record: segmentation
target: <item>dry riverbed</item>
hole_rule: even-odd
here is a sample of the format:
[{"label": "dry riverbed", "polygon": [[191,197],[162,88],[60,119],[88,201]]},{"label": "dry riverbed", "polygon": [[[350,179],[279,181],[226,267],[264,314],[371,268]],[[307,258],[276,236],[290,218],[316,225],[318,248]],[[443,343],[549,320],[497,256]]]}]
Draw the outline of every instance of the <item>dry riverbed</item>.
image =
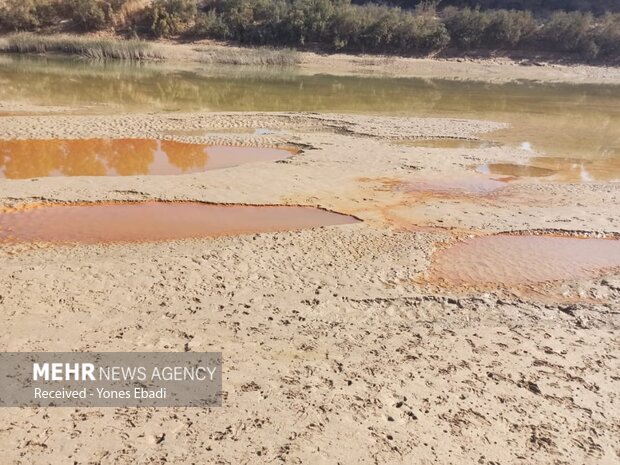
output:
[{"label": "dry riverbed", "polygon": [[[218,351],[224,352],[224,396],[222,408],[106,409],[50,408],[7,408],[0,410],[0,441],[5,445],[3,463],[104,463],[330,463],[449,464],[616,463],[620,459],[619,350],[620,261],[613,261],[620,229],[620,183],[565,183],[533,177],[501,177],[475,172],[473,165],[523,162],[530,156],[522,150],[501,146],[428,148],[409,143],[418,139],[477,139],[506,126],[500,123],[454,119],[375,117],[311,113],[200,113],[186,114],[11,116],[0,118],[0,139],[153,139],[202,144],[262,147],[298,146],[302,151],[287,158],[182,175],[71,177],[0,180],[0,216],[44,204],[166,200],[252,205],[312,206],[354,217],[362,222],[311,229],[160,242],[66,245],[5,241],[0,248],[0,308],[3,320],[0,348],[6,351]],[[481,265],[498,277],[513,265],[524,269],[506,282],[483,283],[474,272],[452,282],[441,254],[476,239],[504,234],[508,250],[511,237],[534,236],[613,241],[602,243],[606,261],[591,263],[587,247],[582,263],[531,262],[522,263],[488,253]],[[529,266],[551,273],[568,266],[584,266],[585,272],[555,280],[541,280],[550,275],[525,272]]]}]

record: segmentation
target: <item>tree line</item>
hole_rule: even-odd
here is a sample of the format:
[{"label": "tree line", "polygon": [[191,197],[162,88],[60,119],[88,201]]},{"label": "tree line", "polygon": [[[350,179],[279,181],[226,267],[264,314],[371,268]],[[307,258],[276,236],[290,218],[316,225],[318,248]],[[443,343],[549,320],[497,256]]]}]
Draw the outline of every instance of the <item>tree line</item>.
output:
[{"label": "tree line", "polygon": [[[559,52],[575,59],[613,61],[620,59],[620,13],[614,13],[612,7],[620,2],[610,1],[608,10],[599,9],[607,0],[445,0],[399,0],[382,4],[345,0],[156,0],[148,2],[137,0],[5,0],[0,9],[0,31],[94,31],[108,29],[134,37],[180,37],[188,39],[208,38],[250,45],[288,46],[323,50],[407,55],[452,54],[474,50],[533,51]],[[549,11],[551,5],[566,6],[561,10]],[[592,2],[594,12],[582,10]],[[566,4],[580,6],[567,12]]]}]

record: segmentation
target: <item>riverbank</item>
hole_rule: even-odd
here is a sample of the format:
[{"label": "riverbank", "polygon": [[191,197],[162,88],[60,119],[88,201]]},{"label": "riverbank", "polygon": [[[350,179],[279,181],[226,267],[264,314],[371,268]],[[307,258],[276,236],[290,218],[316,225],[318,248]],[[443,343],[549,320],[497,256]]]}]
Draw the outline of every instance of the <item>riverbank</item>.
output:
[{"label": "riverbank", "polygon": [[[91,54],[83,53],[87,56],[102,57],[99,43],[103,41],[111,43],[110,48],[116,41],[119,45],[118,55],[133,54],[143,60],[162,61],[179,67],[214,64],[280,65],[285,64],[295,66],[301,73],[316,74],[367,75],[374,74],[389,76],[481,81],[500,83],[524,80],[544,82],[603,84],[620,84],[620,66],[595,66],[580,64],[561,64],[553,55],[527,57],[516,59],[503,57],[487,58],[415,58],[374,55],[324,54],[286,49],[279,53],[269,49],[232,46],[211,41],[199,41],[188,43],[181,43],[165,40],[142,42],[146,50],[127,52],[126,41],[99,35],[78,36],[81,46],[71,48],[74,52],[91,39],[97,50]],[[7,36],[0,37],[0,50],[8,48]],[[59,36],[46,36],[56,40]]]}]

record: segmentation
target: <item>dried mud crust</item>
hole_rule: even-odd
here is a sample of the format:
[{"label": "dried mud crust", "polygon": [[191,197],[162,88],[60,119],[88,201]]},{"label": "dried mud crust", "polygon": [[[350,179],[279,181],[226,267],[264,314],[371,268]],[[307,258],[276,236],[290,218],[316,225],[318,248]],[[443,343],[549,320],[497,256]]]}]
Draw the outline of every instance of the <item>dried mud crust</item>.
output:
[{"label": "dried mud crust", "polygon": [[[212,409],[0,409],[0,441],[7,445],[3,460],[9,464],[70,463],[415,463],[615,463],[619,457],[620,415],[616,407],[618,387],[620,276],[611,274],[577,282],[554,283],[538,290],[461,291],[420,286],[415,280],[429,269],[435,251],[460,235],[532,230],[617,234],[620,230],[616,184],[552,185],[517,181],[493,196],[420,196],[395,188],[404,181],[465,174],[464,158],[517,160],[525,155],[510,149],[448,149],[432,152],[390,143],[396,137],[474,137],[497,126],[492,123],[462,120],[373,118],[344,115],[240,114],[150,115],[0,119],[0,138],[157,137],[162,130],[239,127],[277,127],[291,129],[287,135],[217,134],[218,141],[261,145],[278,141],[305,145],[305,151],[284,163],[263,163],[182,176],[0,180],[0,203],[3,208],[22,208],[30,203],[154,199],[235,203],[312,205],[360,217],[364,223],[304,231],[148,244],[0,248],[0,310],[3,320],[0,349],[10,351],[215,351],[224,351],[224,407]],[[209,142],[211,135],[179,139]]]}]

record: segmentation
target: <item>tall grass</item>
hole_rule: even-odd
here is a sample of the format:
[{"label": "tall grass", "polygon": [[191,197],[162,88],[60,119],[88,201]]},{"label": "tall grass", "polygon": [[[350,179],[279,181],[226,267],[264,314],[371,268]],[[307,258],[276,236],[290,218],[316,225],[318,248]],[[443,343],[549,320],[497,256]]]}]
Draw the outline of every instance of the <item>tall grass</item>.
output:
[{"label": "tall grass", "polygon": [[201,61],[207,63],[238,65],[265,66],[293,66],[300,63],[300,58],[296,51],[289,49],[275,49],[264,47],[259,48],[245,49],[216,49],[209,52],[202,57]]},{"label": "tall grass", "polygon": [[53,36],[40,36],[28,33],[18,33],[7,37],[6,43],[1,50],[12,53],[60,53],[80,56],[95,60],[104,60],[113,59],[138,61],[143,60],[164,59],[163,54],[146,42],[138,40],[115,40],[80,37],[67,35]]}]

